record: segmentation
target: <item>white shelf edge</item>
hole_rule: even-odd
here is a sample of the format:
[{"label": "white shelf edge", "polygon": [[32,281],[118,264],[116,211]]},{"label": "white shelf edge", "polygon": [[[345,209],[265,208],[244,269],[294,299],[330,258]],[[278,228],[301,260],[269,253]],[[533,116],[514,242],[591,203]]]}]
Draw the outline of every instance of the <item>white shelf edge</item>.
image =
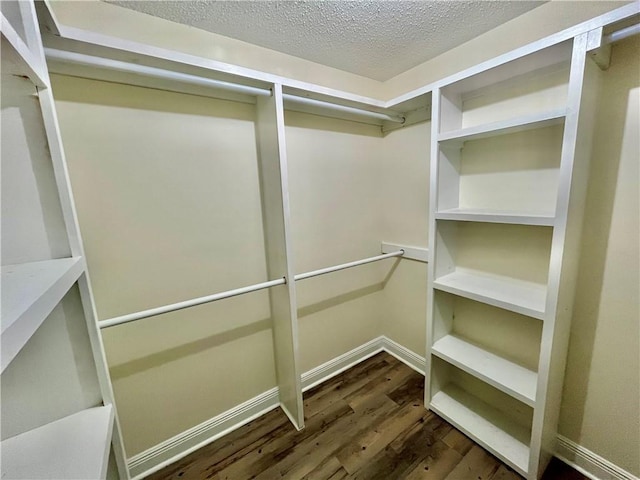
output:
[{"label": "white shelf edge", "polygon": [[[522,476],[527,477],[530,447],[515,437],[530,435],[530,431],[524,427],[507,420],[502,413],[454,385],[450,384],[434,395],[431,401],[430,409],[460,430],[481,446],[512,467]],[[471,403],[475,404],[473,410],[467,405]],[[505,430],[504,425],[509,425]]]},{"label": "white shelf edge", "polygon": [[432,353],[443,360],[455,366],[524,403],[534,408],[537,383],[537,374],[532,371],[470,343],[454,335],[450,334],[436,341],[432,346]]},{"label": "white shelf edge", "polygon": [[562,123],[566,115],[566,108],[540,113],[519,116],[505,120],[446,132],[439,134],[438,141],[442,144],[455,144],[462,143],[466,141],[513,133],[555,125]]},{"label": "white shelf edge", "polygon": [[27,432],[5,440],[0,444],[2,452],[2,478],[21,479],[48,479],[52,478],[69,479],[106,479],[114,419],[114,414],[112,404],[84,410]]},{"label": "white shelf edge", "polygon": [[530,282],[494,275],[485,274],[465,269],[455,269],[457,270],[434,280],[433,285],[435,289],[463,297],[500,308],[541,320],[545,318],[546,287]]},{"label": "white shelf edge", "polygon": [[423,262],[428,262],[428,258],[429,252],[428,248],[421,247],[409,246],[391,243],[383,242],[381,244],[381,253],[385,254],[395,252],[399,250],[404,250],[404,255],[400,258],[415,260]]},{"label": "white shelf edge", "polygon": [[81,256],[13,265],[1,266],[2,287],[1,358],[1,372],[5,369],[19,352],[84,271],[85,264]]},{"label": "white shelf edge", "polygon": [[36,86],[47,88],[48,84],[46,75],[43,74],[42,67],[45,61],[39,62],[28,47],[3,14],[0,12],[0,27],[2,38],[6,40],[22,63],[24,68],[24,72]]},{"label": "white shelf edge", "polygon": [[436,220],[466,221],[473,222],[495,223],[519,225],[544,226],[554,227],[555,219],[554,213],[524,213],[485,209],[473,209],[455,208],[453,209],[441,210],[436,213]]}]

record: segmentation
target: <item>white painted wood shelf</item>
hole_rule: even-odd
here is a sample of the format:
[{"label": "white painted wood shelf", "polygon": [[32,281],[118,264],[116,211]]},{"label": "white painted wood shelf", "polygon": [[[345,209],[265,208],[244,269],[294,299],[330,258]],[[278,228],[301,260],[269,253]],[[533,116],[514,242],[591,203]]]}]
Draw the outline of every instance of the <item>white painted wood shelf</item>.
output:
[{"label": "white painted wood shelf", "polygon": [[518,424],[507,418],[503,413],[453,384],[449,384],[433,395],[430,408],[439,415],[476,441],[480,445],[490,451],[497,457],[509,465],[526,478],[528,468],[530,429]]},{"label": "white painted wood shelf", "polygon": [[504,210],[488,209],[457,208],[436,211],[436,220],[466,221],[475,222],[496,223],[522,225],[541,226],[553,226],[555,221],[555,215],[551,212],[520,212]]},{"label": "white painted wood shelf", "polygon": [[520,116],[504,120],[446,132],[439,135],[438,139],[441,144],[461,144],[468,141],[497,136],[504,135],[561,124],[565,121],[566,109],[553,110],[553,111]]},{"label": "white painted wood shelf", "polygon": [[35,57],[26,44],[2,13],[0,13],[0,27],[2,42],[2,60],[3,74],[8,73],[18,75],[23,75],[29,77],[34,84],[40,87],[47,87],[46,77],[41,68],[41,62]]},{"label": "white painted wood shelf", "polygon": [[35,429],[5,440],[1,442],[2,478],[13,479],[74,479],[89,480],[106,478],[107,468],[114,416],[112,406],[108,405],[88,409],[69,416]]},{"label": "white painted wood shelf", "polygon": [[82,257],[72,257],[13,265],[1,266],[1,342],[2,350],[1,359],[3,371],[73,285],[84,271],[84,262]]},{"label": "white painted wood shelf", "polygon": [[432,347],[432,353],[443,360],[450,363],[528,405],[533,407],[535,403],[535,397],[537,382],[537,373],[530,370],[468,342],[457,336],[449,334],[438,340]]},{"label": "white painted wood shelf", "polygon": [[458,268],[455,271],[434,280],[433,285],[436,289],[525,315],[542,320],[544,319],[545,314],[546,286],[509,277],[489,274],[468,269]]}]

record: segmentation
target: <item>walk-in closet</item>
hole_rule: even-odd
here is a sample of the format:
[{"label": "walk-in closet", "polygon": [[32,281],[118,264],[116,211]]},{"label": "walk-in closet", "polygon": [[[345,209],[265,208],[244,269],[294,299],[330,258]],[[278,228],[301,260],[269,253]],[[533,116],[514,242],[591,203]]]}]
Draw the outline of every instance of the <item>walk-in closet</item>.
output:
[{"label": "walk-in closet", "polygon": [[[468,10],[514,14],[382,80],[333,65],[199,26],[185,12],[218,12],[220,2],[2,1],[1,167],[2,209],[1,466],[3,479],[283,478],[494,479],[637,479],[640,474],[640,254],[639,249],[640,3],[625,2],[523,2],[521,6],[463,2]],[[335,16],[342,10],[376,8],[382,20],[388,8],[442,9],[447,2],[353,2],[274,2],[245,6],[283,14],[307,7]]]}]

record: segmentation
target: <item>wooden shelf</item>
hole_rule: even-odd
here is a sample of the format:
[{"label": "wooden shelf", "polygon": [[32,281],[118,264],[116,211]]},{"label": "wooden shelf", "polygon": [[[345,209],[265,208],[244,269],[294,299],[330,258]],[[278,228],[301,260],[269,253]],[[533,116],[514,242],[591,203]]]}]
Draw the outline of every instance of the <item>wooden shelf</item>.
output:
[{"label": "wooden shelf", "polygon": [[446,132],[439,135],[438,139],[441,144],[446,145],[461,144],[467,141],[514,133],[529,130],[542,128],[563,123],[566,113],[566,108],[553,111],[521,116],[506,120]]},{"label": "wooden shelf", "polygon": [[1,299],[1,363],[3,371],[81,275],[84,268],[84,260],[80,257],[74,257],[5,266],[1,267],[1,280],[2,284]]},{"label": "wooden shelf", "polygon": [[534,372],[472,344],[454,335],[447,335],[436,342],[432,347],[432,353],[444,360],[530,406],[534,407],[537,382],[537,374]]},{"label": "wooden shelf", "polygon": [[546,286],[539,284],[497,275],[493,275],[466,269],[458,268],[453,272],[436,279],[433,283],[434,288],[443,291],[518,313],[542,320],[545,314]]},{"label": "wooden shelf", "polygon": [[519,473],[526,477],[528,467],[530,430],[510,420],[501,412],[453,384],[449,384],[442,390],[436,393],[432,398],[430,408],[435,412],[513,468]]},{"label": "wooden shelf", "polygon": [[436,220],[442,220],[463,221],[493,223],[541,226],[553,226],[555,221],[555,217],[553,213],[524,213],[504,210],[484,209],[453,208],[436,212]]},{"label": "wooden shelf", "polygon": [[112,406],[108,405],[88,409],[8,439],[1,442],[2,458],[2,478],[21,479],[104,479],[106,476],[114,416]]},{"label": "wooden shelf", "polygon": [[40,63],[25,43],[6,18],[0,12],[0,26],[2,41],[2,58],[3,74],[7,73],[29,77],[34,84],[40,87],[47,87],[46,74],[43,70],[45,64],[43,59]]}]

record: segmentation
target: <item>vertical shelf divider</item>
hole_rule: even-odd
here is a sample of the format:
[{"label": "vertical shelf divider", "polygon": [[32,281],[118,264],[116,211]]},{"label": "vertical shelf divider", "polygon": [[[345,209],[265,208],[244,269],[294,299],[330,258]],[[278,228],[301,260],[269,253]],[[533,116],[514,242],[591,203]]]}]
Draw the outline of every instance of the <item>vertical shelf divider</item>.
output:
[{"label": "vertical shelf divider", "polygon": [[284,121],[284,110],[281,84],[274,84],[271,97],[257,97],[256,124],[264,227],[268,275],[271,279],[285,277],[287,284],[269,289],[273,328],[274,350],[278,388],[281,407],[298,430],[304,428],[301,376],[299,371],[298,345],[297,305],[290,235],[290,213]]}]

